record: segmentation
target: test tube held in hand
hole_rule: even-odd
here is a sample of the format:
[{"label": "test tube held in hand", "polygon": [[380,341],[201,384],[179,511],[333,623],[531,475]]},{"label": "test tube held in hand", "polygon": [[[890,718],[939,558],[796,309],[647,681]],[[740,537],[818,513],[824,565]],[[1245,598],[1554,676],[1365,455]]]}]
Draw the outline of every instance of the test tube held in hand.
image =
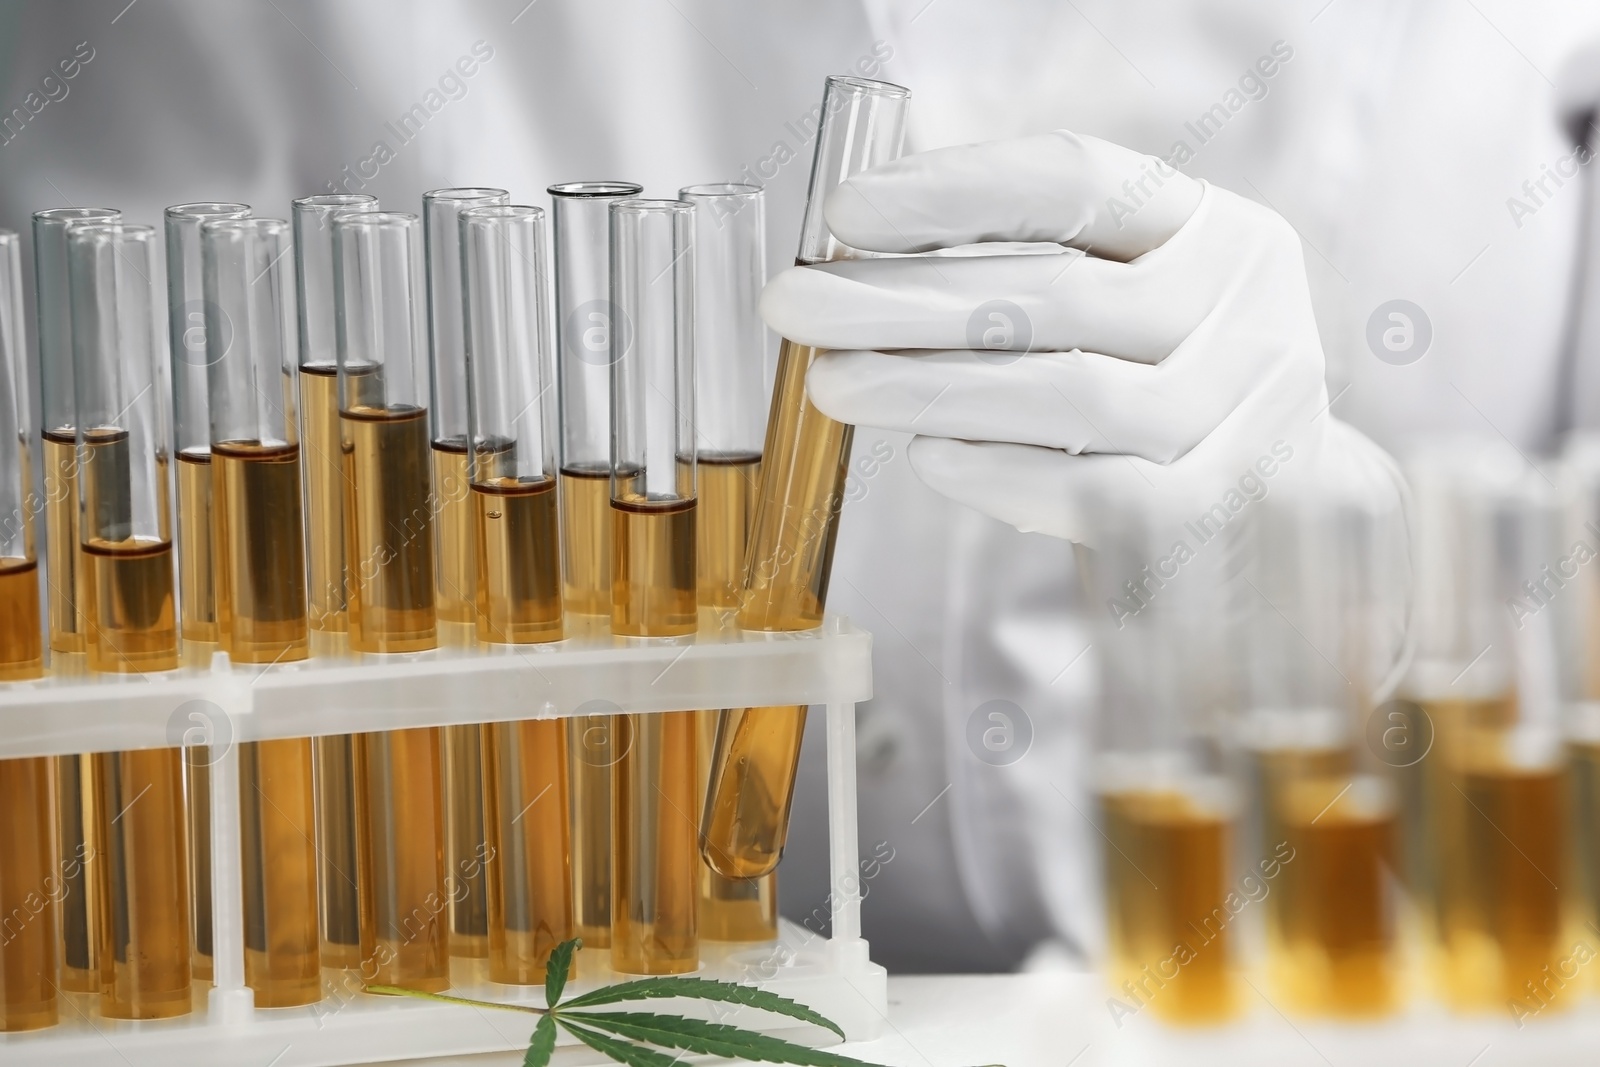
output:
[{"label": "test tube held in hand", "polygon": [[[822,621],[854,428],[824,416],[807,397],[806,376],[818,350],[784,339],[780,351],[745,566],[745,591],[738,624],[752,631],[791,631],[813,628]],[[712,770],[703,844],[705,860],[726,877],[753,878],[772,871],[780,860],[786,835],[806,711],[804,706],[739,708],[724,717]],[[890,83],[834,75],[827,79],[797,262],[804,265],[864,255],[838,242],[828,229],[823,214],[825,198],[838,184],[866,169],[899,157],[910,91]]]}]

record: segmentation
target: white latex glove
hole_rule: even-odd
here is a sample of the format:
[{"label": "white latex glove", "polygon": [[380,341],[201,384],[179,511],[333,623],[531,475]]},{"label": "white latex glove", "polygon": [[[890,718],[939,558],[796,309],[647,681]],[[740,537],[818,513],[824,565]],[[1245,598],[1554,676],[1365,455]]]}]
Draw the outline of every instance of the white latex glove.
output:
[{"label": "white latex glove", "polygon": [[920,253],[990,242],[1047,242],[1065,246],[1060,254],[1027,254],[1002,246],[944,254],[861,259],[790,269],[773,280],[762,295],[762,314],[772,328],[791,340],[827,349],[810,370],[809,395],[823,412],[840,421],[913,432],[909,458],[918,476],[936,490],[1025,531],[1041,531],[1091,546],[1111,532],[1097,521],[1097,501],[1114,500],[1168,514],[1199,514],[1219,503],[1230,510],[1288,478],[1333,481],[1382,507],[1398,504],[1402,482],[1387,454],[1329,414],[1323,360],[1297,235],[1275,212],[1118,146],[1062,131],[1030,138],[928,151],[873,169],[838,186],[824,206],[834,236],[855,248],[886,253]]}]

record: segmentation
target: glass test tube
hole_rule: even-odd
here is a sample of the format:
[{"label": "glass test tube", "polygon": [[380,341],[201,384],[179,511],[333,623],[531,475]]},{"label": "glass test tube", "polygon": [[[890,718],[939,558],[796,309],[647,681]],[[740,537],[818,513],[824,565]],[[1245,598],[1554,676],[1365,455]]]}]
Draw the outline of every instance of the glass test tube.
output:
[{"label": "glass test tube", "polygon": [[1237,545],[1212,541],[1178,569],[1167,563],[1158,590],[1143,568],[1172,554],[1182,521],[1108,500],[1096,505],[1116,531],[1102,551],[1082,554],[1089,603],[1121,605],[1118,615],[1102,609],[1096,646],[1104,669],[1094,779],[1102,836],[1109,979],[1119,999],[1173,1023],[1210,1023],[1232,1015],[1239,1005],[1235,966],[1241,930],[1224,903],[1236,880],[1232,861],[1239,803],[1236,789],[1227,775],[1217,735],[1238,706],[1238,680],[1232,672],[1239,592],[1227,573]]},{"label": "glass test tube", "polygon": [[[81,553],[89,670],[110,673],[171,670],[178,665],[169,489],[167,398],[162,383],[155,294],[158,230],[114,222],[75,226],[68,239],[76,393]],[[99,794],[98,839],[104,843],[105,924],[99,947],[110,956],[99,1008],[109,1018],[165,1018],[190,1012],[192,926],[181,748],[96,754],[94,775]]]},{"label": "glass test tube", "polygon": [[1288,854],[1265,902],[1267,969],[1277,1001],[1300,1012],[1350,1017],[1380,1015],[1396,1008],[1403,992],[1397,923],[1398,804],[1393,779],[1364,742],[1377,695],[1387,689],[1405,639],[1404,589],[1409,581],[1398,514],[1385,514],[1334,498],[1328,486],[1319,483],[1316,497],[1285,490],[1258,504],[1250,516],[1256,546],[1246,572],[1258,597],[1248,624],[1246,706],[1238,730],[1255,805],[1256,835],[1245,851],[1250,877],[1262,878],[1260,864]]},{"label": "glass test tube", "polygon": [[[742,598],[744,559],[757,486],[767,405],[764,377],[766,333],[758,312],[758,298],[765,279],[765,202],[761,187],[742,184],[714,184],[682,188],[680,198],[694,206],[695,282],[695,377],[698,484],[697,551],[699,604],[722,626],[732,623]],[[777,904],[775,871],[750,879],[728,879],[702,861],[699,872],[699,925],[702,938],[720,941],[764,941],[776,938]],[[706,796],[719,721],[732,720],[734,733],[748,709],[698,711],[700,741],[698,798]]]},{"label": "glass test tube", "polygon": [[[46,577],[52,672],[59,675],[83,671],[85,647],[80,588],[75,397],[66,233],[72,225],[117,220],[121,212],[107,208],[62,208],[37,212],[33,217],[40,392],[42,409],[42,451],[46,553]],[[73,859],[63,870],[67,888],[60,906],[63,988],[75,992],[98,993],[104,983],[93,918],[101,902],[94,865],[101,848],[94,838],[98,792],[93,781],[93,755],[56,756],[58,828],[63,855]]]},{"label": "glass test tube", "polygon": [[1541,610],[1518,614],[1545,580],[1544,567],[1563,556],[1559,503],[1542,479],[1511,452],[1453,449],[1447,454],[1420,456],[1408,469],[1417,504],[1419,649],[1405,685],[1432,729],[1433,747],[1402,778],[1418,908],[1425,920],[1433,973],[1443,998],[1457,1010],[1499,1010],[1512,1001],[1538,1006],[1570,1004],[1578,994],[1576,985],[1548,982],[1580,935],[1573,927],[1577,903],[1568,869],[1568,775],[1561,738],[1558,639],[1571,631],[1566,614],[1577,598],[1548,598]]},{"label": "glass test tube", "polygon": [[[510,203],[506,190],[487,188],[448,188],[429,191],[423,196],[432,384],[432,458],[434,471],[435,595],[441,642],[448,644],[470,643],[474,620],[475,543],[467,449],[468,415],[462,276],[460,213],[470,207]],[[446,864],[451,881],[451,952],[458,956],[481,958],[487,953],[487,909],[481,857],[484,846],[484,808],[479,726],[445,727]]]},{"label": "glass test tube", "polygon": [[[805,630],[820,625],[824,609],[854,428],[827,418],[812,405],[806,394],[806,376],[818,350],[786,340],[781,344],[746,560],[744,601],[738,619],[744,629],[763,631]],[[719,873],[731,877],[757,877],[777,867],[785,840],[806,711],[804,706],[743,709],[728,715],[713,768],[704,847],[706,859]],[[828,230],[822,212],[826,197],[839,183],[866,169],[899,156],[910,91],[893,84],[835,75],[827,79],[797,262],[807,264],[866,255],[839,243]]]},{"label": "glass test tube", "polygon": [[[214,470],[216,597],[219,641],[236,663],[267,664],[302,660],[309,654],[297,402],[298,396],[290,224],[285,220],[244,218],[209,221],[201,229],[209,407],[209,446]],[[310,1004],[321,997],[312,751],[309,738],[245,742],[240,749],[240,801],[244,920],[245,976],[259,1008]]]},{"label": "glass test tube", "polygon": [[[643,187],[629,182],[607,181],[551,185],[556,336],[561,427],[560,505],[562,529],[563,595],[567,627],[579,633],[609,630],[611,530],[610,498],[611,332],[614,316],[610,293],[609,205],[614,201],[640,195]],[[572,806],[572,856],[577,932],[587,948],[609,949],[611,933],[611,791],[620,723],[610,714],[598,713],[568,720]]]},{"label": "glass test tube", "polygon": [[[171,206],[164,211],[173,423],[176,447],[178,600],[183,656],[200,666],[207,666],[218,639],[213,541],[213,479],[209,441],[207,386],[207,327],[201,265],[200,226],[210,218],[246,218],[251,209],[245,204],[200,202]],[[212,945],[209,756],[205,746],[191,750],[186,761],[186,805],[188,813],[194,923],[195,977],[209,980],[212,973]],[[226,335],[232,326],[224,321],[218,328]]]},{"label": "glass test tube", "polygon": [[[546,313],[544,211],[538,207],[484,206],[461,211],[459,223],[466,302],[467,377],[471,450],[471,508],[475,529],[477,637],[484,642],[520,644],[560,640],[563,634],[557,489],[555,368]],[[573,934],[573,890],[569,861],[570,823],[566,724],[559,719],[486,724],[482,729],[482,776],[488,861],[482,865],[487,883],[489,968],[491,981],[512,984],[541,984],[551,950]]]},{"label": "glass test tube", "polygon": [[[0,915],[6,916],[0,944],[0,1032],[45,1028],[57,1022],[58,952],[57,910],[52,904],[64,892],[53,823],[55,780],[50,756],[0,760],[0,888]],[[30,444],[33,432],[24,343],[20,240],[15,232],[0,230],[0,517],[0,680],[15,681],[41,677],[43,632],[33,518],[41,503],[34,491]]]},{"label": "glass test tube", "polygon": [[[300,436],[306,524],[308,610],[312,643],[319,655],[348,652],[343,513],[343,478],[339,415],[334,273],[333,220],[343,213],[378,211],[378,199],[367,194],[326,194],[294,200],[293,213],[300,361]],[[323,927],[321,955],[324,965],[353,968],[361,961],[354,777],[355,735],[329,735],[314,739],[321,874],[320,909]]]},{"label": "glass test tube", "polygon": [[[422,319],[422,223],[415,214],[379,212],[343,214],[334,220],[341,440],[345,490],[344,514],[350,646],[358,652],[397,653],[436,647],[431,489],[428,437],[429,382]],[[449,985],[449,935],[447,919],[440,731],[434,727],[361,734],[356,749],[363,977],[368,981],[436,991]]]},{"label": "glass test tube", "polygon": [[[612,330],[612,632],[625,637],[665,637],[693,634],[698,623],[695,539],[696,495],[695,466],[692,206],[680,201],[626,199],[611,204],[612,293],[621,330]],[[627,742],[615,767],[613,789],[612,968],[630,974],[678,974],[698,966],[697,747],[695,711],[625,715]]]},{"label": "glass test tube", "polygon": [[[182,638],[185,642],[216,643],[217,633],[212,536],[212,482],[207,399],[207,327],[201,265],[200,226],[210,218],[245,218],[251,210],[247,205],[230,203],[192,203],[168,207],[164,212],[167,264],[168,317],[178,489],[179,600]],[[224,320],[219,327],[226,333],[231,325]]]}]

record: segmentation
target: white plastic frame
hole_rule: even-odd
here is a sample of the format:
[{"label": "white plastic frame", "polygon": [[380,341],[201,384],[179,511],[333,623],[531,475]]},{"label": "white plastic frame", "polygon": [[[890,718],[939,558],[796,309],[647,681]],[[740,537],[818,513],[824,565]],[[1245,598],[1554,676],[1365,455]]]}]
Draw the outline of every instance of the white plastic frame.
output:
[{"label": "white plastic frame", "polygon": [[[211,767],[214,983],[196,983],[195,1013],[172,1021],[128,1022],[99,1018],[92,996],[63,994],[62,1022],[48,1030],[0,1035],[0,1061],[47,1065],[108,1061],[135,1067],[204,1067],[223,1062],[262,1062],[277,1067],[324,1067],[522,1049],[536,1020],[533,1015],[363,995],[326,969],[324,1001],[302,1008],[257,1010],[244,983],[237,742],[592,713],[594,700],[628,713],[805,703],[826,706],[832,936],[826,940],[784,921],[776,946],[702,945],[700,976],[748,982],[804,1002],[839,1024],[852,1041],[878,1036],[887,1010],[886,972],[871,961],[860,931],[854,704],[871,697],[871,636],[837,616],[817,630],[794,634],[722,633],[676,641],[593,638],[540,646],[504,646],[403,655],[311,660],[264,669],[231,666],[219,655],[210,669],[125,678],[54,678],[0,687],[0,758],[207,744],[222,750]],[[827,1034],[745,1008],[670,1001],[667,1008],[815,1042]],[[452,960],[454,993],[497,1001],[542,1005],[542,988],[488,985],[474,961]],[[573,1065],[603,1061],[564,1035],[554,1062]],[[584,958],[575,992],[615,979],[597,961]]]}]

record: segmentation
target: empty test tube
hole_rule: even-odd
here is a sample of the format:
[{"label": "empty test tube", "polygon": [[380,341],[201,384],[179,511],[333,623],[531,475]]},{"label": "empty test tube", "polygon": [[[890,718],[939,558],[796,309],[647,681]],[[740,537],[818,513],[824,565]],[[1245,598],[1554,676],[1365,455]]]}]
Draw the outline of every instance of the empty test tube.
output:
[{"label": "empty test tube", "polygon": [[[4,937],[0,939],[0,1031],[30,1030],[52,1025],[57,1021],[58,953],[57,910],[53,905],[63,892],[53,819],[54,762],[49,756],[0,760],[0,915],[5,916]],[[41,677],[43,632],[33,518],[41,502],[33,490],[32,449],[33,428],[24,345],[20,239],[15,232],[0,230],[0,680],[15,681]]]},{"label": "empty test tube", "polygon": [[[434,471],[435,597],[442,644],[470,642],[474,619],[475,546],[468,455],[468,415],[460,212],[475,206],[508,204],[506,190],[486,188],[448,188],[429,191],[423,196],[432,386],[432,458]],[[446,861],[451,883],[451,950],[454,955],[481,959],[487,952],[487,910],[482,859],[484,844],[484,807],[479,727],[471,725],[444,728],[446,820]]]},{"label": "empty test tube", "polygon": [[[806,394],[806,376],[818,350],[786,340],[781,345],[746,560],[745,595],[738,624],[749,631],[809,630],[822,622],[854,427],[831,420],[815,408]],[[737,709],[725,718],[712,771],[704,840],[705,857],[719,873],[732,877],[755,877],[775,869],[784,845],[806,710],[803,706]],[[840,183],[865,169],[895,159],[900,153],[910,91],[891,83],[837,76],[827,78],[797,262],[808,264],[865,255],[838,242],[828,230],[822,211],[827,195]]]},{"label": "empty test tube", "polygon": [[[285,220],[244,218],[209,221],[201,229],[208,346],[209,442],[214,474],[216,594],[219,641],[236,663],[269,664],[302,660],[309,654],[297,402],[298,398],[290,224]],[[310,1004],[321,997],[312,746],[307,737],[243,743],[239,754],[245,977],[259,1008]]]},{"label": "empty test tube", "polygon": [[[335,219],[340,424],[345,486],[344,515],[350,646],[358,652],[395,653],[427,650],[436,646],[431,495],[428,428],[429,380],[422,317],[422,223],[414,214],[378,212],[344,214]],[[440,731],[434,727],[362,734],[356,745],[363,976],[369,981],[435,991],[449,986],[448,890],[445,875]]]},{"label": "empty test tube", "polygon": [[[471,508],[475,529],[477,637],[486,643],[521,644],[559,640],[563,635],[557,490],[555,369],[545,304],[545,212],[537,207],[483,206],[461,212],[459,221],[466,300],[471,456]],[[487,886],[489,975],[492,981],[513,984],[541,984],[551,951],[573,932],[573,890],[569,862],[570,837],[566,723],[557,719],[491,723],[482,727],[482,777],[488,861],[482,865]]]},{"label": "empty test tube", "polygon": [[[669,637],[694,633],[698,622],[695,544],[696,506],[693,361],[693,207],[681,201],[630,199],[611,204],[612,286],[618,321],[629,324],[626,332],[612,332],[612,632],[623,637]],[[613,795],[612,968],[630,974],[679,974],[698,967],[697,742],[695,711],[625,715],[627,737],[614,772]]]},{"label": "empty test tube", "polygon": [[[154,286],[160,233],[152,227],[113,222],[74,226],[68,237],[76,385],[79,515],[88,665],[93,672],[118,673],[170,670],[178,665],[169,489],[167,398],[163,389]],[[105,1017],[148,1019],[183,1015],[191,1010],[191,917],[181,749],[172,748],[98,754],[95,758],[98,840],[104,843],[105,926],[99,944],[109,959],[99,1007]]]},{"label": "empty test tube", "polygon": [[[300,353],[299,412],[302,475],[305,489],[308,615],[312,641],[319,655],[348,651],[343,512],[344,479],[340,443],[334,273],[333,220],[343,213],[378,211],[378,199],[367,194],[327,194],[298,199],[293,203],[294,249]],[[320,907],[323,932],[321,955],[324,966],[356,967],[361,960],[354,763],[356,741],[354,735],[328,735],[314,739],[321,874]]]},{"label": "empty test tube", "polygon": [[[611,333],[615,317],[610,295],[609,207],[612,202],[641,194],[642,187],[630,182],[610,181],[551,185],[556,336],[561,417],[560,504],[562,531],[563,593],[567,629],[579,633],[609,630],[611,607],[610,563]],[[602,949],[610,946],[611,866],[611,790],[620,724],[612,715],[597,713],[568,720],[572,797],[572,858],[577,930],[587,948]]]},{"label": "empty test tube", "polygon": [[[742,598],[747,539],[754,508],[767,409],[765,382],[766,333],[756,306],[765,280],[765,203],[761,187],[742,184],[712,184],[683,188],[678,195],[694,207],[695,281],[695,372],[698,512],[697,521],[698,600],[720,626],[732,623]],[[727,878],[702,861],[699,873],[699,916],[701,937],[721,941],[765,941],[776,937],[777,904],[775,871],[748,879]],[[698,711],[700,739],[698,797],[706,796],[719,722],[725,719],[743,720],[748,709]]]},{"label": "empty test tube", "polygon": [[[210,218],[245,218],[251,208],[237,203],[198,202],[168,207],[164,213],[172,406],[176,452],[178,599],[182,648],[185,657],[205,667],[218,639],[216,607],[212,462],[210,455],[207,386],[207,322],[202,278],[200,226]],[[212,973],[210,774],[208,749],[200,746],[189,753],[186,762],[186,804],[189,822],[196,978],[209,979]],[[219,326],[225,344],[232,325],[224,319]]]}]

